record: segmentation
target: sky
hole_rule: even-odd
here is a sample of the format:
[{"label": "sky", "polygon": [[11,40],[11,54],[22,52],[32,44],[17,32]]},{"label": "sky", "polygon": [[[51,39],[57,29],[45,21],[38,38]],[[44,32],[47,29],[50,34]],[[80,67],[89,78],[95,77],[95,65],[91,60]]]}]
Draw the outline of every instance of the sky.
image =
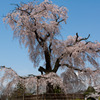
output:
[{"label": "sky", "polygon": [[[100,43],[100,0],[52,0],[53,3],[60,6],[64,6],[67,7],[68,11],[68,15],[67,24],[62,24],[61,31],[61,33],[64,39],[68,37],[67,36],[71,35],[73,36],[78,32],[81,37],[85,37],[89,34],[91,35],[89,40],[94,41],[99,41]],[[6,14],[12,11],[15,7],[15,6],[11,4],[18,4],[21,2],[25,2],[25,3],[33,1],[31,0],[2,0],[0,3],[0,66],[3,66],[10,67],[14,70],[20,75],[25,75],[32,74],[36,75],[41,74],[38,72],[38,68],[34,68],[33,64],[29,58],[29,55],[27,49],[23,46],[20,45],[18,39],[13,39],[13,32],[9,26],[3,23],[3,17],[7,15]],[[59,70],[58,73],[59,75],[63,70]],[[41,2],[44,0],[38,0]]]}]

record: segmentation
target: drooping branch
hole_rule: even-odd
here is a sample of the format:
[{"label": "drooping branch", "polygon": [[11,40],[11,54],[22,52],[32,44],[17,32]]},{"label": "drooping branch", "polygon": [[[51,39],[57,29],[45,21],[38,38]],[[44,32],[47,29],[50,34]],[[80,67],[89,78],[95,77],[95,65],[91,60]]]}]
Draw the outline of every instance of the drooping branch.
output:
[{"label": "drooping branch", "polygon": [[[72,41],[70,45],[67,45],[65,49],[66,49],[65,52],[62,52],[61,56],[57,58],[57,59],[55,63],[55,65],[53,71],[56,72],[62,64],[62,66],[68,66],[66,67],[73,68],[75,70],[83,71],[84,70],[76,67],[70,66],[68,64],[64,64],[60,63],[63,62],[60,60],[64,60],[63,59],[67,54],[67,57],[70,57],[68,59],[72,58],[76,56],[77,57],[73,59],[78,59],[80,62],[86,62],[81,60],[87,59],[92,65],[93,65],[97,68],[96,66],[98,66],[98,64],[95,60],[95,55],[98,55],[96,54],[92,54],[92,56],[90,52],[89,52],[91,49],[91,52],[96,52],[94,53],[98,52],[97,53],[100,51],[99,47],[100,49],[99,43],[98,45],[98,49],[94,48],[89,45],[94,44],[92,45],[96,46],[96,43],[93,43],[89,41],[87,42],[81,42],[86,40],[90,37],[90,33],[88,36],[89,37],[84,38],[80,38],[78,35],[78,33],[76,33],[76,34],[75,42],[73,38]],[[86,56],[86,53],[90,55],[90,56]],[[79,55],[80,59],[77,58]],[[79,64],[75,66],[81,65]],[[84,63],[83,64],[82,66],[84,66]],[[84,72],[86,71],[85,69]],[[81,54],[81,58],[80,56]],[[66,60],[67,62],[67,59]]]},{"label": "drooping branch", "polygon": [[[72,47],[78,43],[84,40],[88,40],[89,36],[90,38],[90,34],[89,33],[88,37],[79,39],[79,36],[77,32],[76,34],[76,38],[74,43],[70,45],[67,45],[67,47]],[[74,52],[70,52],[69,55],[71,57],[73,53]],[[91,42],[89,41],[85,43],[87,44],[86,45]],[[79,52],[78,50],[77,52]]]},{"label": "drooping branch", "polygon": [[[59,64],[59,66],[65,66],[76,71],[83,72],[88,72],[88,70],[86,69],[80,69],[68,64]],[[98,69],[97,69],[95,70],[91,71],[94,72],[98,71]]]},{"label": "drooping branch", "polygon": [[61,64],[58,66],[65,66],[69,68],[74,69],[74,70],[82,72],[82,71],[86,72],[86,70],[77,68],[72,66],[71,64],[71,66],[68,64]]}]

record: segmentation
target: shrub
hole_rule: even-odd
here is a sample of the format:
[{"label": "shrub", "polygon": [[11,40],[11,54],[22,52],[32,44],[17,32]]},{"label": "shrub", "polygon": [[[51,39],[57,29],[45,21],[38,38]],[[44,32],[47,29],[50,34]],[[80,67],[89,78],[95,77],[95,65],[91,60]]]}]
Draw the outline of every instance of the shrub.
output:
[{"label": "shrub", "polygon": [[95,89],[91,86],[90,85],[84,93],[85,96],[91,94],[91,93],[95,93]]},{"label": "shrub", "polygon": [[46,89],[46,93],[64,93],[63,90],[58,86],[60,85],[56,85],[54,88],[53,85],[50,85],[52,84],[48,82]]}]

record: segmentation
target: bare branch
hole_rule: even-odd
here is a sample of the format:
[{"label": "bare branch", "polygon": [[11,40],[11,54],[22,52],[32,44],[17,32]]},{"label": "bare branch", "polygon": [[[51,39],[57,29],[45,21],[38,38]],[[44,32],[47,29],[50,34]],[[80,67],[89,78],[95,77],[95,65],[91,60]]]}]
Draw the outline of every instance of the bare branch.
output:
[{"label": "bare branch", "polygon": [[[78,39],[79,37],[77,32],[76,34],[76,38],[75,42],[71,45],[67,45],[67,47],[70,47],[75,45],[80,42],[84,40],[86,40],[90,37],[90,33],[87,38],[84,38]],[[88,42],[87,43],[88,45]]]},{"label": "bare branch", "polygon": [[86,40],[90,37],[90,33],[87,38],[83,38],[76,41],[79,42],[85,40]]}]

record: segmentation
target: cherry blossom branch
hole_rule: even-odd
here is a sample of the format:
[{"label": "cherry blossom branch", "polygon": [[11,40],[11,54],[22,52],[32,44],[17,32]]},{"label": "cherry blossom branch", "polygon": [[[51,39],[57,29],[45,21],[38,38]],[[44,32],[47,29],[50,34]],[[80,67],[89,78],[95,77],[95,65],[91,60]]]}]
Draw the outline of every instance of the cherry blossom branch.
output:
[{"label": "cherry blossom branch", "polygon": [[[88,72],[88,70],[86,69],[80,69],[68,64],[59,64],[59,66],[65,66],[74,70],[82,72]],[[91,71],[94,72],[98,71],[98,69],[97,69],[95,70]]]}]

